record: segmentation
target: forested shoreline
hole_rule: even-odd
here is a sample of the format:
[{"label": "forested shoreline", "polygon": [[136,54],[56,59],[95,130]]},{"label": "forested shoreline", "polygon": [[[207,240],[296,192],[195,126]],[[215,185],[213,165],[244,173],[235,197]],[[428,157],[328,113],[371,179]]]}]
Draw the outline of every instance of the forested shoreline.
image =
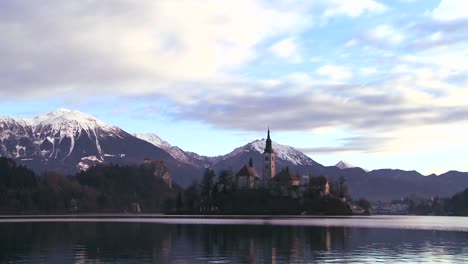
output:
[{"label": "forested shoreline", "polygon": [[162,179],[154,176],[152,171],[145,166],[98,165],[72,176],[66,176],[50,171],[37,175],[32,171],[7,158],[0,157],[0,213],[30,214],[41,213],[53,214],[60,213],[111,213],[132,212],[136,203],[146,212],[163,212],[171,207],[176,197],[178,188],[171,189]]},{"label": "forested shoreline", "polygon": [[[76,213],[139,213],[198,214],[289,214],[347,215],[352,213],[348,202],[344,202],[343,194],[336,193],[328,196],[321,195],[324,191],[310,184],[304,192],[303,197],[285,197],[272,194],[271,190],[262,189],[252,190],[239,190],[235,188],[228,188],[229,171],[221,171],[218,176],[211,169],[207,169],[200,183],[195,182],[184,190],[176,185],[171,188],[163,179],[154,175],[153,170],[144,165],[125,166],[113,165],[102,165],[94,166],[86,171],[70,176],[63,175],[50,171],[38,175],[24,166],[18,165],[13,160],[0,156],[0,214],[53,214]],[[444,211],[454,215],[468,215],[468,189],[463,192],[457,194],[447,200]],[[323,185],[324,177],[317,177],[314,184]]]}]

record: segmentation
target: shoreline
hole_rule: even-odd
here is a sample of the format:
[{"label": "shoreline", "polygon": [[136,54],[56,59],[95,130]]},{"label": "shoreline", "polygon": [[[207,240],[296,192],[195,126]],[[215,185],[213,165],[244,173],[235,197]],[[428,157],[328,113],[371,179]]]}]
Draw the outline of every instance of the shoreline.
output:
[{"label": "shoreline", "polygon": [[228,216],[198,215],[148,215],[126,214],[84,214],[80,215],[28,215],[18,216],[14,215],[4,216],[0,216],[0,224],[31,223],[121,223],[183,225],[233,225],[238,226],[247,225],[260,226],[292,226],[315,227],[362,228],[371,228],[425,230],[448,231],[455,231],[468,232],[468,217],[438,216],[407,216],[403,215],[399,216],[392,215],[370,216],[317,216],[259,215],[255,216],[249,215],[232,215]]}]

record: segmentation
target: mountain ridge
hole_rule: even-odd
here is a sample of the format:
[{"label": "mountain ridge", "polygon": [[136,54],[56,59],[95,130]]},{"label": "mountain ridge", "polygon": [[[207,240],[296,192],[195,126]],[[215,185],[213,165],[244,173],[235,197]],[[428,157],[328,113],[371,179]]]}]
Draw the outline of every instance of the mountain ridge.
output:
[{"label": "mountain ridge", "polygon": [[[226,170],[236,172],[252,158],[254,167],[258,172],[262,172],[265,139],[258,139],[241,146],[226,154],[212,157],[208,157],[184,150],[165,141],[155,134],[131,134],[118,127],[109,125],[94,117],[75,110],[61,109],[30,119],[0,117],[0,155],[12,158],[21,164],[38,171],[51,170],[72,174],[99,163],[130,164],[140,164],[147,158],[166,161],[172,173],[174,181],[184,187],[196,180],[200,180],[206,167],[210,167],[217,171]],[[468,173],[464,172],[451,171],[438,175],[424,176],[416,171],[381,169],[368,172],[357,167],[340,168],[336,166],[324,166],[293,147],[273,142],[273,148],[277,156],[277,171],[286,167],[299,175],[326,176],[333,182],[337,182],[339,177],[344,176],[350,187],[352,198],[366,197],[372,200],[381,199],[399,199],[410,194],[416,194],[426,196],[447,196],[460,191],[468,185]]]},{"label": "mountain ridge", "polygon": [[61,109],[29,119],[0,118],[0,155],[16,158],[35,170],[47,169],[54,166],[60,171],[68,173],[76,172],[80,167],[85,168],[104,161],[128,163],[132,161],[126,158],[127,152],[137,154],[137,150],[129,147],[129,142],[139,146],[140,151],[151,157],[158,158],[169,158],[168,154],[157,148],[153,148],[145,141],[139,140],[118,127],[108,125],[94,117],[75,110]]}]

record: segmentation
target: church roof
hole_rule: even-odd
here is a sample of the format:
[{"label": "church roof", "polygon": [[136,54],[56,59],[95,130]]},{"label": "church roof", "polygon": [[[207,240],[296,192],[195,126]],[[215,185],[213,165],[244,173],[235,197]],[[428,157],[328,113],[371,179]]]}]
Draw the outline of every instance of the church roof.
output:
[{"label": "church roof", "polygon": [[273,153],[272,142],[271,138],[270,137],[270,131],[268,127],[268,129],[266,143],[265,150],[264,148],[264,153]]},{"label": "church roof", "polygon": [[295,181],[300,181],[300,178],[287,169],[285,170],[283,170],[276,175],[275,176],[272,180],[285,183]]},{"label": "church roof", "polygon": [[258,179],[258,174],[256,172],[254,168],[248,165],[245,165],[238,171],[236,175],[237,177],[242,176],[257,177]]}]

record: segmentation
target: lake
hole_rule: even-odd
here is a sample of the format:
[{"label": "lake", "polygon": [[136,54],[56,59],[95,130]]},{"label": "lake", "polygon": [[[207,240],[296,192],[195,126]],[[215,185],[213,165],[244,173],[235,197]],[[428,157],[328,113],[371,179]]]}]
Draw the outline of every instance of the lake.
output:
[{"label": "lake", "polygon": [[344,263],[468,263],[468,217],[398,216],[340,217],[201,217],[183,217],[144,215],[133,216],[129,215],[84,215],[76,217],[66,216],[38,216],[30,217],[4,216],[0,217],[0,263]]}]

